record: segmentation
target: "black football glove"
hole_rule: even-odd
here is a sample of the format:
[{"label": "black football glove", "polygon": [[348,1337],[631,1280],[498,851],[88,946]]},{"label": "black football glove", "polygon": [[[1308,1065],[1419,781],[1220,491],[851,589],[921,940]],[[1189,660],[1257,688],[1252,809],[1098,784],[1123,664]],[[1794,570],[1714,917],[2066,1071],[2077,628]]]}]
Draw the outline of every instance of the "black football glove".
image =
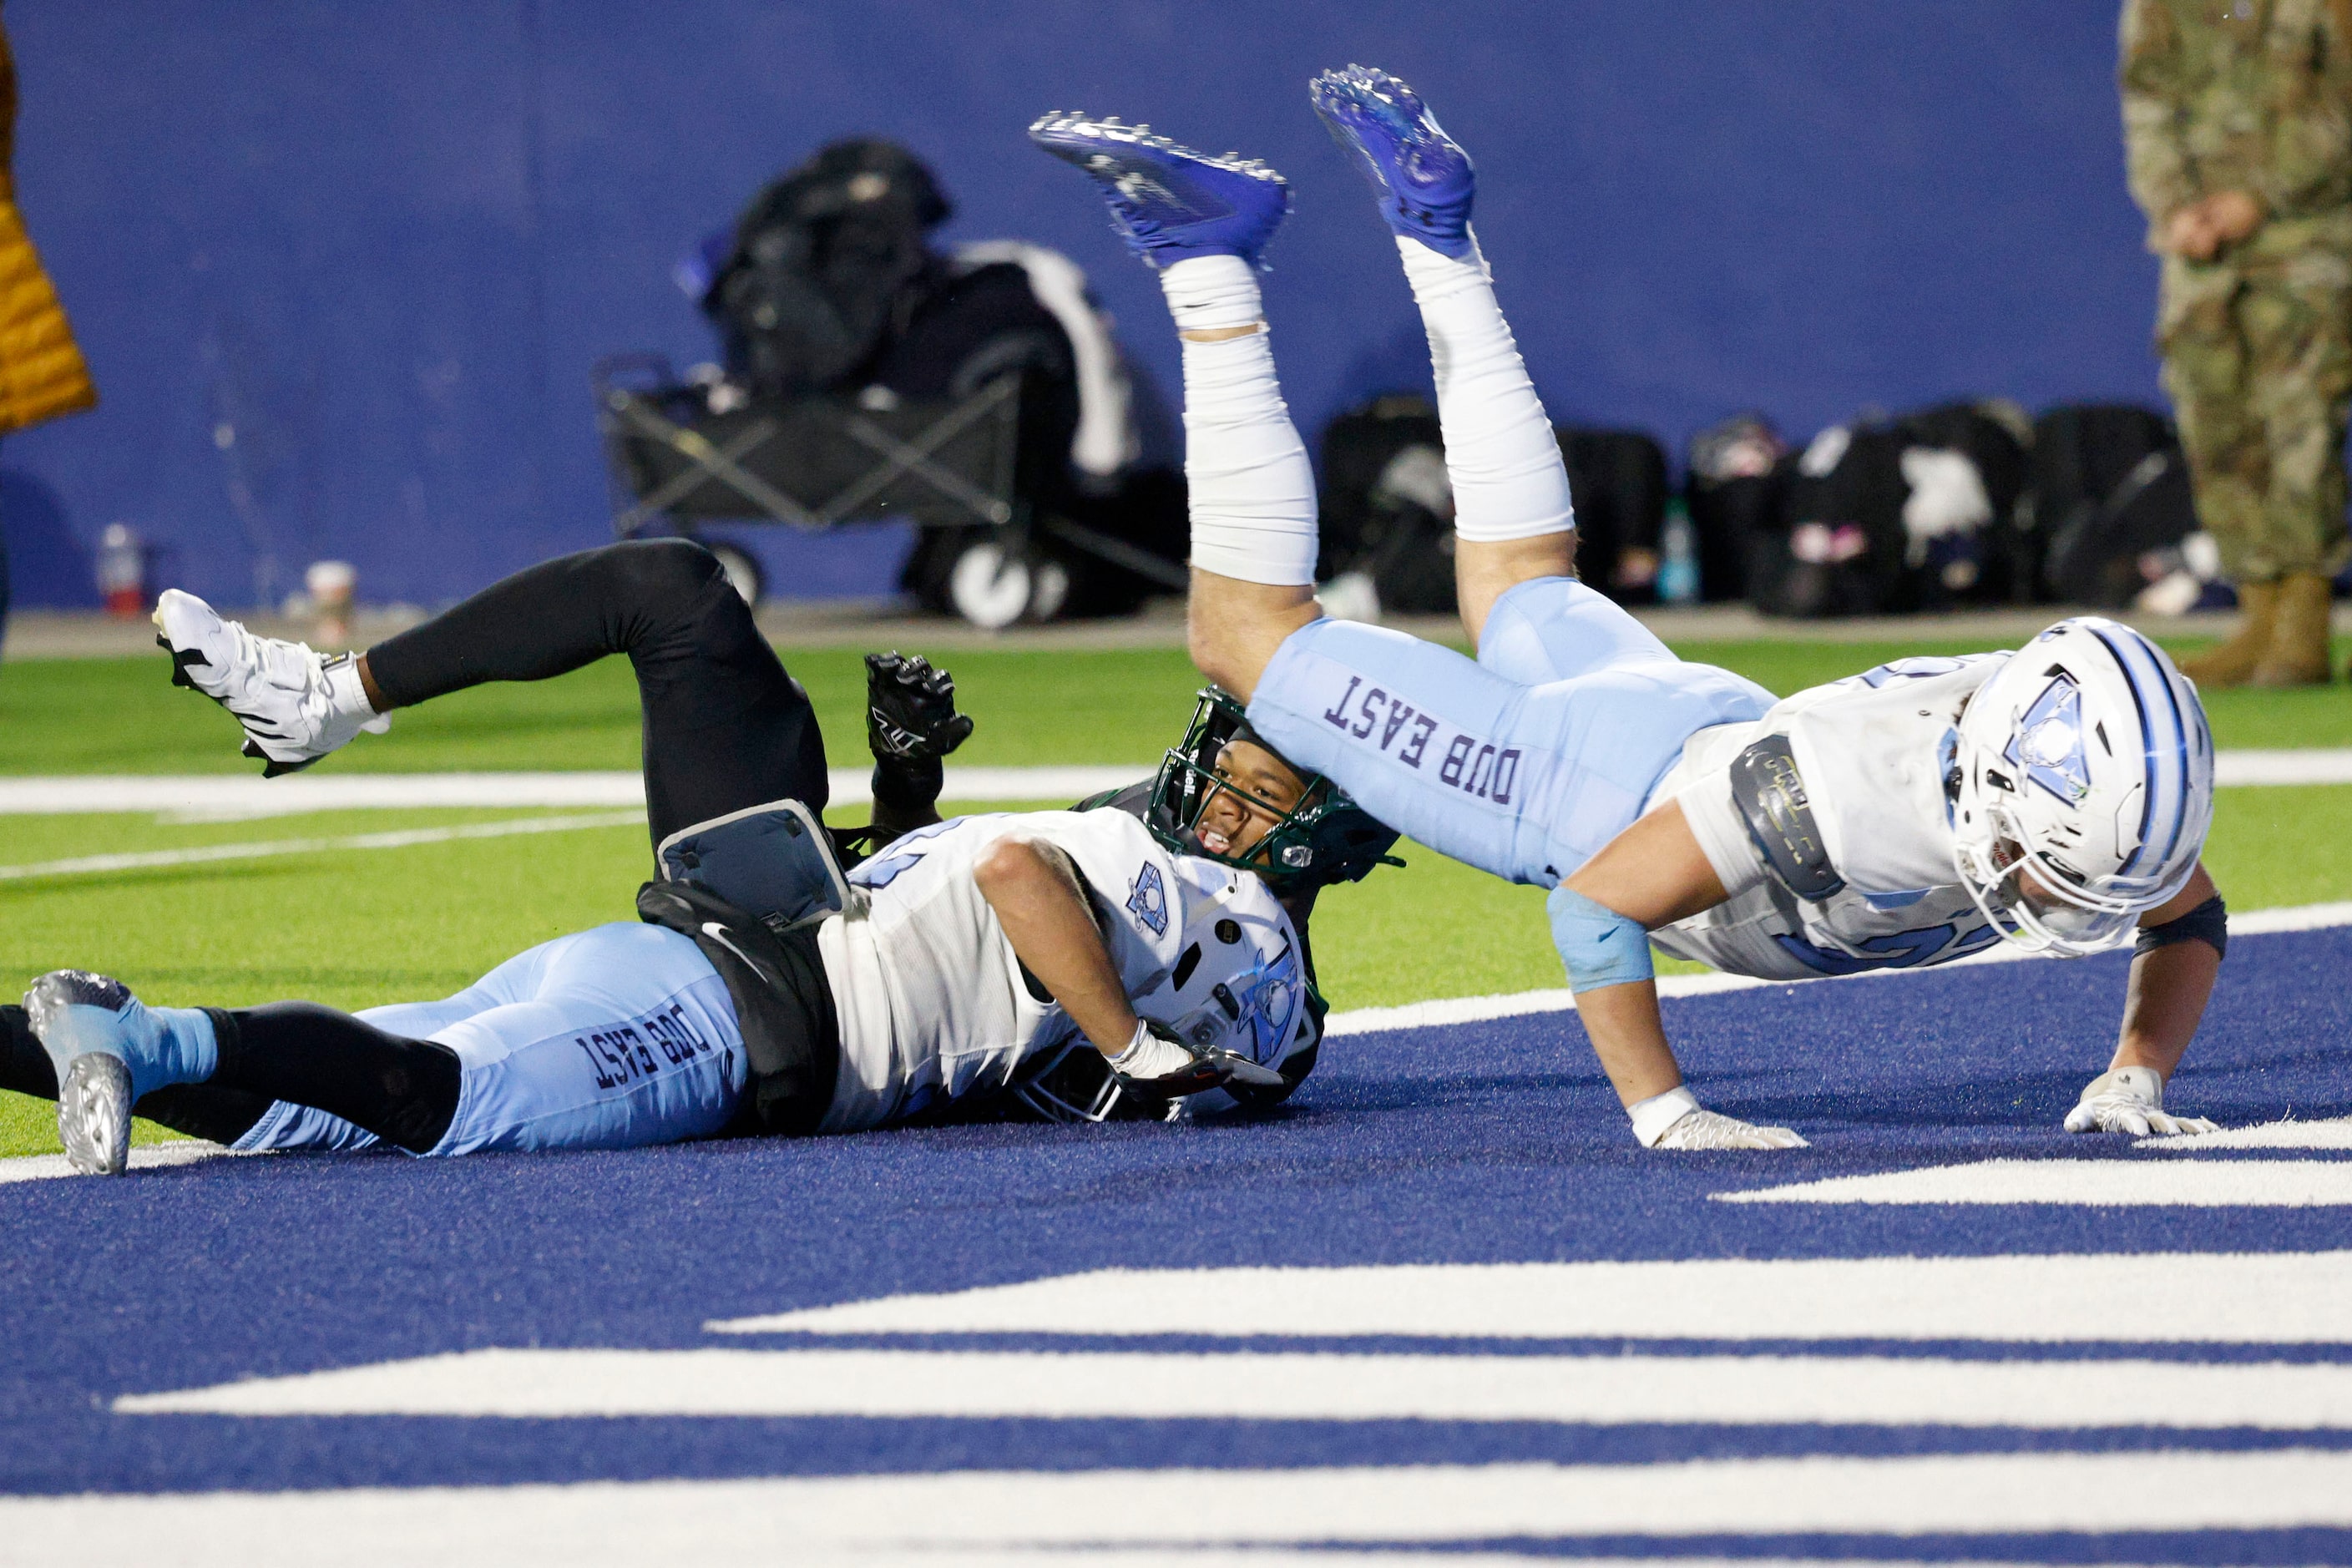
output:
[{"label": "black football glove", "polygon": [[877,758],[907,761],[938,760],[954,752],[973,731],[973,720],[956,711],[952,677],[920,656],[903,657],[896,652],[865,656],[868,672],[868,734],[870,750]]}]

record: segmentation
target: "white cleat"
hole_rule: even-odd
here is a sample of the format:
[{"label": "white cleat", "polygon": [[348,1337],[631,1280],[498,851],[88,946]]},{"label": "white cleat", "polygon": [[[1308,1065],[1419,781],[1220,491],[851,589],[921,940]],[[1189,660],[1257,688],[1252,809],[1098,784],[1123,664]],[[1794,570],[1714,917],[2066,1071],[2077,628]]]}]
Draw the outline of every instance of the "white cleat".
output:
[{"label": "white cleat", "polygon": [[191,688],[214,700],[238,720],[246,733],[244,754],[266,760],[265,777],[275,777],[307,766],[347,743],[362,731],[380,734],[389,728],[389,716],[377,716],[366,702],[352,654],[321,655],[306,645],[256,636],[237,621],[224,619],[204,600],[177,589],[163,593],[152,616],[159,644],[173,656],[173,684]]}]

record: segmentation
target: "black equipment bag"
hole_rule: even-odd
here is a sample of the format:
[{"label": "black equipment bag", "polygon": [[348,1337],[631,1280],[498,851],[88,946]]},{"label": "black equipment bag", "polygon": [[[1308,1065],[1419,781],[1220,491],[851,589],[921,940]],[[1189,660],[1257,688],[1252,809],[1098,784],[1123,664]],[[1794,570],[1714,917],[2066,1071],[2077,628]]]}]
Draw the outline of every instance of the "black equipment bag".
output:
[{"label": "black equipment bag", "polygon": [[924,244],[927,233],[952,210],[930,171],[903,147],[874,138],[834,142],[761,191],[738,219],[733,245],[701,304],[722,333],[730,374],[761,397],[785,397],[845,385],[903,322],[941,265]]},{"label": "black equipment bag", "polygon": [[2035,535],[2042,546],[2041,584],[2051,595],[2066,603],[2109,608],[2126,607],[2147,583],[2140,558],[2176,546],[2198,529],[2186,464],[2171,423],[2154,410],[2129,405],[2077,405],[2050,409],[2036,422],[2031,490]]},{"label": "black equipment bag", "polygon": [[1356,570],[1370,575],[1382,607],[1403,613],[1449,614],[1454,611],[1452,498],[1444,469],[1438,413],[1425,396],[1390,393],[1345,411],[1327,425],[1321,441],[1318,581]]},{"label": "black equipment bag", "polygon": [[1774,426],[1759,413],[1737,416],[1696,434],[1689,448],[1685,500],[1696,539],[1702,599],[1707,602],[1737,601],[1748,596],[1748,561],[1759,541],[1782,532],[1782,510],[1793,464],[1789,448]]},{"label": "black equipment bag", "polygon": [[1806,618],[1871,615],[1892,609],[1904,567],[1905,538],[1900,512],[1907,491],[1899,460],[1906,440],[1885,426],[1838,426],[1817,437],[1788,470],[1775,526],[1751,535],[1746,576],[1751,603],[1764,615]]},{"label": "black equipment bag", "polygon": [[2031,510],[2021,507],[2028,479],[2032,427],[2023,410],[2010,403],[1991,400],[1947,404],[1902,416],[1895,423],[1912,450],[1956,453],[1972,467],[1988,509],[1981,523],[1927,540],[1908,540],[1905,590],[1897,596],[1900,608],[1938,610],[1958,605],[2031,602],[2037,551],[2019,518],[2031,524]]},{"label": "black equipment bag", "polygon": [[2032,550],[2015,524],[2027,464],[2022,415],[2000,403],[1957,403],[1822,432],[1796,460],[1775,470],[1778,521],[1767,529],[1750,522],[1745,556],[1750,601],[1766,615],[1807,617],[1895,614],[2010,599],[2031,576]]},{"label": "black equipment bag", "polygon": [[1573,500],[1578,537],[1576,570],[1581,580],[1622,603],[1646,603],[1654,600],[1662,532],[1670,489],[1666,453],[1654,437],[1639,431],[1562,427],[1557,432]]},{"label": "black equipment bag", "polygon": [[[1355,570],[1371,577],[1382,609],[1405,614],[1454,613],[1453,495],[1444,466],[1443,437],[1435,408],[1416,394],[1384,395],[1335,417],[1322,436],[1319,579]],[[1646,551],[1655,559],[1669,489],[1666,456],[1657,441],[1643,432],[1564,428],[1557,433],[1576,511],[1579,576],[1614,597],[1638,601],[1651,596],[1654,574],[1620,581],[1628,551]]]}]

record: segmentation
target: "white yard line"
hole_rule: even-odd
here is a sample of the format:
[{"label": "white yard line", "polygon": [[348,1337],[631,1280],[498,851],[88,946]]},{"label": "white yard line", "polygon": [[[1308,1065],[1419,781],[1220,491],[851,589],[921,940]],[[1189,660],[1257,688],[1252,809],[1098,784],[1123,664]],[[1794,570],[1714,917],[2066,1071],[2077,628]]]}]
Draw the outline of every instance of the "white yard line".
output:
[{"label": "white yard line", "polygon": [[988,1548],[1084,1563],[1118,1546],[1233,1546],[1810,1533],[1921,1536],[2352,1527],[2352,1452],[2316,1449],[2225,1452],[2179,1450],[1852,1457],[1838,1455],[1626,1464],[1516,1463],[1332,1468],[994,1472],[535,1485],[0,1498],[0,1536],[15,1561],[50,1563],[150,1560],[165,1542],[173,1563],[189,1564],[374,1563],[393,1541],[400,1560],[453,1564],[561,1562],[575,1568],[667,1561],[713,1568],[793,1560],[924,1564],[972,1562]]},{"label": "white yard line", "polygon": [[643,825],[643,810],[551,816],[357,835],[224,844],[168,850],[81,857],[0,868],[0,881],[79,876],[334,851],[393,849],[454,841]]},{"label": "white yard line", "polygon": [[[1832,1340],[2352,1344],[2352,1252],[2024,1255],[1978,1257],[1676,1260],[1105,1269],[947,1292],[906,1294],[707,1322],[707,1331],[727,1334],[1055,1334],[1249,1337],[1286,1324],[1328,1338]],[[2116,1163],[2137,1174],[2174,1168],[2169,1161]]]},{"label": "white yard line", "polygon": [[[129,1162],[131,1171],[160,1169],[188,1164],[233,1152],[218,1143],[191,1139],[138,1147],[131,1150]],[[65,1178],[76,1175],[62,1153],[0,1159],[0,1184]]]},{"label": "white yard line", "polygon": [[262,1416],[427,1416],[532,1419],[671,1417],[1526,1422],[1606,1426],[1635,1424],[1939,1426],[2059,1430],[2113,1427],[2337,1431],[2352,1428],[2352,1365],[2275,1361],[2210,1363],[2072,1359],[1971,1360],[1896,1355],[1530,1355],[1262,1352],[743,1349],[677,1350],[493,1348],[117,1398],[116,1414]]},{"label": "white yard line", "polygon": [[2352,784],[2352,748],[2316,748],[2284,750],[2224,750],[2215,755],[2215,783],[2221,786],[2263,786]]},{"label": "white yard line", "polygon": [[[0,777],[0,815],[155,812],[187,820],[235,820],[324,811],[371,809],[644,806],[642,775],[633,772],[352,773],[305,773],[273,781],[252,775],[96,775]],[[952,767],[947,770],[944,799],[953,802],[1072,801],[1149,777],[1152,763],[1130,765],[1055,767]],[[833,769],[828,784],[834,805],[861,804],[871,798],[869,769]]]},{"label": "white yard line", "polygon": [[1724,1203],[1893,1205],[2023,1205],[2084,1207],[2330,1207],[2352,1205],[2352,1163],[2340,1160],[2208,1160],[2146,1163],[2127,1160],[2000,1159],[1840,1177],[1709,1194]]}]

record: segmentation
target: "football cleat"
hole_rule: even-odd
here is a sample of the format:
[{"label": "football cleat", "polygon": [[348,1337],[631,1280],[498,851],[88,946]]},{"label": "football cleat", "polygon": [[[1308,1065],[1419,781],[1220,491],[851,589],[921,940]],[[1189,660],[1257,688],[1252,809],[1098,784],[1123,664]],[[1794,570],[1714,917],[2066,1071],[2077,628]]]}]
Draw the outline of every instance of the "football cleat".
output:
[{"label": "football cleat", "polygon": [[265,760],[265,777],[276,777],[308,766],[347,743],[362,731],[383,734],[391,721],[367,706],[352,654],[321,655],[306,645],[256,636],[237,621],[224,619],[204,600],[176,589],[163,592],[152,616],[158,644],[173,655],[173,682],[208,696],[236,718],[245,731],[244,754]]},{"label": "football cleat", "polygon": [[30,1026],[51,1059],[58,1087],[58,1126],[69,1164],[83,1174],[120,1174],[127,1164],[133,1091],[122,1013],[136,1002],[118,980],[80,971],[64,970],[40,976],[24,996]]},{"label": "football cleat", "polygon": [[210,1076],[218,1057],[213,1022],[200,1008],[147,1008],[118,979],[80,970],[58,970],[38,977],[23,998],[29,1026],[49,1058],[58,1087],[58,1131],[71,1166],[88,1174],[120,1174],[126,1166],[132,1107],[140,1095],[173,1083],[198,1081]]},{"label": "football cleat", "polygon": [[1029,126],[1028,136],[1038,147],[1078,167],[1100,184],[1116,230],[1131,250],[1150,265],[1160,268],[1193,256],[1233,255],[1255,264],[1290,209],[1290,189],[1284,177],[1259,160],[1202,154],[1150,132],[1149,127],[1056,110]]},{"label": "football cleat", "polygon": [[1467,259],[1475,250],[1469,226],[1475,192],[1475,170],[1466,153],[1444,132],[1424,103],[1401,80],[1378,68],[1352,66],[1323,72],[1310,83],[1310,101],[1337,142],[1354,154],[1381,200],[1381,212],[1392,231],[1455,259]]}]

